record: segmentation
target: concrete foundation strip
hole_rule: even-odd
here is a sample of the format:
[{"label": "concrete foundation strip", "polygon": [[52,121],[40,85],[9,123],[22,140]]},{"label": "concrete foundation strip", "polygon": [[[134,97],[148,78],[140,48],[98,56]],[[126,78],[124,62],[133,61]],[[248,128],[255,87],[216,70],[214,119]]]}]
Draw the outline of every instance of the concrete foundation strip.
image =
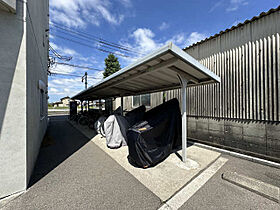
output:
[{"label": "concrete foundation strip", "polygon": [[222,174],[222,179],[223,179],[239,186],[256,193],[265,197],[269,199],[274,201],[279,202],[280,196],[279,198],[280,194],[279,187],[277,187],[267,183],[242,175],[239,174],[235,172],[226,172]]},{"label": "concrete foundation strip", "polygon": [[173,210],[178,209],[190,198],[211,178],[228,160],[228,159],[221,157],[220,157],[211,165],[198,176],[192,181],[188,184],[182,189],[178,192],[170,199],[163,205],[158,209],[160,210],[164,210],[171,209]]},{"label": "concrete foundation strip", "polygon": [[234,157],[243,158],[241,159],[249,160],[249,161],[261,164],[273,167],[278,168],[280,169],[280,163],[278,163],[271,161],[260,158],[254,157],[247,155],[242,154],[237,152],[230,151],[228,150],[215,147],[200,143],[194,142],[190,140],[188,142],[191,144],[207,149],[208,149],[219,152],[230,155]]}]

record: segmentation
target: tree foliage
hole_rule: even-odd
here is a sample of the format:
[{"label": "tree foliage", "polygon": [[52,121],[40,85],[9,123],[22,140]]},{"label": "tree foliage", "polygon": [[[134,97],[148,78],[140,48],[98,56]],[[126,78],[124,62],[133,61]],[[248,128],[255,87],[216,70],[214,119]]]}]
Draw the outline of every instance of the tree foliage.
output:
[{"label": "tree foliage", "polygon": [[105,78],[118,71],[121,69],[120,66],[119,62],[117,56],[116,58],[113,54],[109,54],[107,58],[105,60],[105,68],[103,74],[104,78]]}]

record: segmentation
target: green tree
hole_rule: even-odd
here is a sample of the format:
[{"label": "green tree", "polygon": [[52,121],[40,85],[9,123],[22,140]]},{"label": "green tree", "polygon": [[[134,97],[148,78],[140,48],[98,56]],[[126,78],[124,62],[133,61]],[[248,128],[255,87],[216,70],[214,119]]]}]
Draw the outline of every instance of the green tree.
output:
[{"label": "green tree", "polygon": [[104,78],[105,78],[118,71],[121,69],[120,66],[119,62],[117,56],[116,58],[113,54],[109,54],[107,58],[105,60],[105,68],[103,74]]}]

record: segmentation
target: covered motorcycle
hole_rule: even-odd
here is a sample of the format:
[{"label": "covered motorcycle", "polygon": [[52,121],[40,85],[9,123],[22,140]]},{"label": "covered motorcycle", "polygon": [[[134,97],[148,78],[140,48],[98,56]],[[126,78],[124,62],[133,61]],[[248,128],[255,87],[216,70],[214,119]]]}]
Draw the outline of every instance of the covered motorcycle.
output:
[{"label": "covered motorcycle", "polygon": [[178,99],[173,99],[156,107],[145,113],[143,121],[136,123],[135,125],[128,129],[127,136],[129,152],[129,160],[134,164],[140,167],[146,168],[157,164],[167,158],[172,151],[179,148],[181,145],[181,114]]}]

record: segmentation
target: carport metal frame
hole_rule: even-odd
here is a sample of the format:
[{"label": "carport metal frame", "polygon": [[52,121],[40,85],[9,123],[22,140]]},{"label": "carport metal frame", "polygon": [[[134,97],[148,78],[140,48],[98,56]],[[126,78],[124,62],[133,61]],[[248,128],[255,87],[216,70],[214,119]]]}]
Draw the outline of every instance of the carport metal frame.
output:
[{"label": "carport metal frame", "polygon": [[[187,86],[199,84],[204,84],[216,82],[220,82],[220,78],[185,52],[173,44],[169,43],[163,47],[119,71],[110,76],[87,89],[72,97],[72,99],[87,100],[89,99],[94,100],[102,98],[121,97],[121,105],[123,108],[123,97],[125,96],[156,92],[173,89],[181,87],[181,101],[182,123],[182,161],[186,163],[187,157],[187,116],[186,112],[187,108]],[[128,81],[134,80],[146,74],[153,73],[161,70],[165,67],[166,73],[171,72],[176,74],[179,82],[178,84],[172,84],[169,86],[159,86],[152,88],[152,85],[148,85],[148,89],[144,89],[138,88],[142,91],[133,91],[126,88],[120,88],[115,86],[125,83],[129,86]],[[165,53],[171,53],[174,57],[163,61],[145,69],[139,70],[133,74],[129,74],[129,71],[137,70],[139,67],[145,66],[149,62],[151,62],[157,59]],[[183,61],[191,71],[204,76],[200,79],[197,78],[189,72],[184,69],[180,69],[173,65],[179,61]],[[110,95],[107,90],[105,97],[94,93],[107,88],[112,89],[119,94]],[[121,79],[122,75],[127,77]],[[148,83],[150,82],[142,81]]]}]

